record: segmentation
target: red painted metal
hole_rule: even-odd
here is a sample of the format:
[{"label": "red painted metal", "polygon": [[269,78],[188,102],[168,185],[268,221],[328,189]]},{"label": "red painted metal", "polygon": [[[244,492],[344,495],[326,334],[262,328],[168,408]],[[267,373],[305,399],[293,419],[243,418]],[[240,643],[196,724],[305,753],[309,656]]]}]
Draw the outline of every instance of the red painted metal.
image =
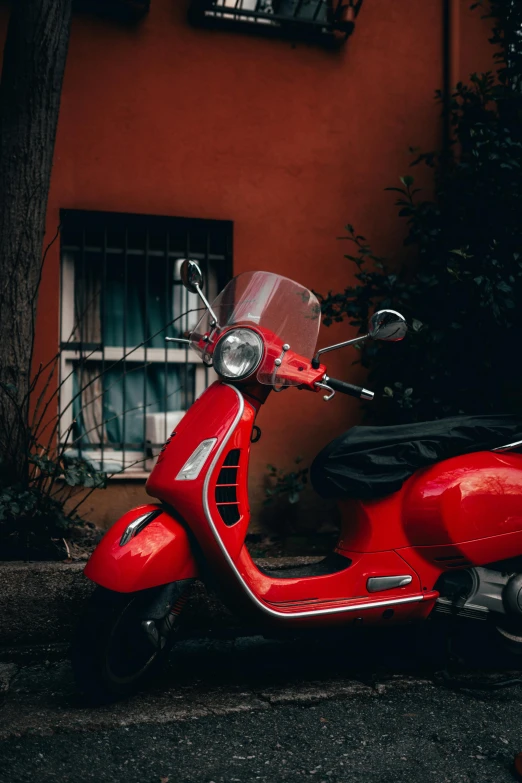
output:
[{"label": "red painted metal", "polygon": [[[250,519],[247,485],[251,438],[256,415],[269,393],[252,377],[234,386],[218,380],[197,400],[170,436],[147,483],[147,491],[185,519],[216,578],[234,602],[274,623],[307,626],[360,623],[398,623],[426,617],[435,605],[437,580],[446,570],[499,561],[522,551],[522,455],[485,452],[456,457],[415,473],[395,494],[377,501],[347,501],[341,504],[342,526],[336,552],[346,558],[346,568],[332,574],[284,579],[263,572],[253,561],[244,543]],[[118,542],[126,525],[144,509],[139,509],[122,518],[108,533],[86,568],[87,576],[113,589],[126,591],[197,574],[186,531],[165,512],[122,548]],[[302,388],[311,388],[327,369],[312,370],[310,362],[288,351],[277,373],[284,373],[283,382],[303,378]],[[213,438],[215,442],[196,479],[186,481],[175,478],[201,441]],[[411,575],[409,585],[377,593],[367,591],[370,577]],[[282,348],[277,337],[259,328],[267,351],[276,358]],[[227,488],[225,497],[216,488]],[[226,508],[235,510],[231,518]]]},{"label": "red painted metal", "polygon": [[[453,458],[434,465],[412,477],[403,488],[404,506],[404,530],[410,543],[418,547],[452,544],[491,538],[499,538],[506,534],[522,532],[522,455],[513,453],[479,452]],[[484,551],[484,555],[491,563],[491,552]]]},{"label": "red painted metal", "polygon": [[186,530],[174,517],[164,510],[140,532],[125,545],[120,547],[120,539],[128,525],[136,519],[146,513],[157,511],[158,506],[150,504],[136,508],[121,517],[106,533],[89,560],[84,572],[87,577],[97,584],[112,590],[125,593],[137,591],[169,583],[174,581],[198,576],[198,570]]},{"label": "red painted metal", "polygon": [[[237,598],[242,596],[244,606],[265,614],[274,622],[291,620],[298,625],[349,623],[363,615],[364,621],[375,622],[390,615],[389,602],[406,598],[418,598],[416,603],[395,605],[387,622],[403,621],[414,616],[424,616],[437,594],[423,595],[418,574],[391,546],[383,547],[386,551],[377,552],[370,546],[358,551],[352,546],[348,552],[341,542],[337,551],[347,556],[347,570],[316,578],[278,579],[264,574],[253,562],[244,543],[249,521],[247,474],[251,435],[257,409],[246,400],[240,417],[241,399],[237,391],[218,381],[205,392],[180,423],[147,483],[147,492],[163,499],[187,519],[205,555],[219,579]],[[240,513],[239,521],[228,527],[221,518],[215,496],[216,484],[227,455],[236,448],[239,452],[237,475],[234,481]],[[185,462],[201,441],[216,436],[217,441],[206,465],[196,480],[189,482],[176,482],[175,477]],[[378,595],[368,593],[366,586],[369,577],[398,574],[411,574],[410,585]],[[384,602],[383,606],[364,609],[363,604]]]}]

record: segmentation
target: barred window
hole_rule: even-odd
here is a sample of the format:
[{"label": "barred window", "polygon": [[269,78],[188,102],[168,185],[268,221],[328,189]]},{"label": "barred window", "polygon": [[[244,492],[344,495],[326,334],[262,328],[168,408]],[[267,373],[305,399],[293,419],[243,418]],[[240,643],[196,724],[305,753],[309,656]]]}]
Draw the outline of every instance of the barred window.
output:
[{"label": "barred window", "polygon": [[232,275],[232,224],[227,221],[217,221],[63,210],[61,214],[61,296],[60,437],[70,455],[88,460],[96,468],[112,473],[128,470],[151,470],[154,457],[185,411],[215,376],[188,347],[165,342],[165,337],[184,337],[195,325],[203,313],[202,302],[182,286],[179,271],[182,259],[188,257],[198,259],[205,276],[205,293],[211,301]]}]

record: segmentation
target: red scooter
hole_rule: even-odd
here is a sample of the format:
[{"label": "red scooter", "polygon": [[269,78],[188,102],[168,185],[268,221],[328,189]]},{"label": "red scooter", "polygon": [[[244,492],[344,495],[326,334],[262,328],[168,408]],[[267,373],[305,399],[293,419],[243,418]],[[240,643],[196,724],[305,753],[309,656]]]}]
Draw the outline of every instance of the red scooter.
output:
[{"label": "red scooter", "polygon": [[[196,579],[217,587],[234,606],[275,630],[360,625],[388,625],[423,620],[434,611],[493,621],[507,640],[522,647],[522,559],[522,491],[522,455],[513,452],[520,440],[503,445],[517,426],[507,417],[480,417],[475,443],[461,420],[378,428],[359,427],[354,441],[348,437],[326,448],[313,464],[312,478],[322,494],[340,498],[342,517],[340,536],[333,553],[317,564],[273,571],[257,566],[244,545],[250,518],[247,483],[250,448],[257,438],[256,415],[271,392],[291,387],[322,394],[329,401],[337,391],[371,401],[373,392],[329,377],[320,357],[324,353],[366,339],[400,341],[408,331],[404,318],[393,310],[379,310],[370,319],[369,334],[315,352],[320,323],[320,304],[309,290],[282,276],[264,272],[243,273],[232,280],[210,306],[202,292],[202,274],[196,262],[185,260],[181,269],[185,287],[202,298],[207,311],[189,338],[191,346],[219,377],[194,403],[164,445],[146,485],[147,493],[162,502],[130,510],[109,529],[89,560],[84,572],[97,586],[73,644],[72,659],[78,687],[96,702],[133,693],[167,657],[178,626],[178,618]],[[391,463],[405,453],[406,470],[386,482]],[[345,478],[352,482],[345,493]]]}]

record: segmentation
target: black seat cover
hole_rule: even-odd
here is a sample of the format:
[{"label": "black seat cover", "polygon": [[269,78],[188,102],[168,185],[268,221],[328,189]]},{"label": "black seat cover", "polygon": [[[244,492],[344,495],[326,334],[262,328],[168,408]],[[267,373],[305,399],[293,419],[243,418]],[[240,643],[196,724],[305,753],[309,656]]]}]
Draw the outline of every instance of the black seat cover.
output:
[{"label": "black seat cover", "polygon": [[522,440],[522,418],[509,415],[485,415],[481,416],[462,416],[413,424],[375,427],[371,426],[356,426],[327,445],[317,456],[311,466],[310,477],[314,489],[323,497],[373,499],[380,498],[399,490],[405,480],[417,470],[448,458],[468,453],[488,450]]}]

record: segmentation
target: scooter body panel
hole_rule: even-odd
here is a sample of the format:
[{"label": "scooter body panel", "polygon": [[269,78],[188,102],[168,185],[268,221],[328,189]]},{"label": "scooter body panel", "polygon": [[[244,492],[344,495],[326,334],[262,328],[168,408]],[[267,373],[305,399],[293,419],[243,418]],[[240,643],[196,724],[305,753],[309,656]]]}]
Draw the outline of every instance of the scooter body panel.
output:
[{"label": "scooter body panel", "polygon": [[[305,576],[293,579],[279,578],[263,573],[252,560],[244,543],[250,518],[247,489],[248,464],[256,410],[238,389],[217,381],[199,399],[179,424],[147,482],[147,491],[177,509],[187,519],[209,565],[222,586],[233,596],[234,601],[274,622],[283,621],[306,625],[352,621],[367,609],[371,618],[378,620],[384,612],[396,619],[425,614],[427,603],[436,599],[436,593],[421,592],[419,575],[391,547],[374,554],[371,545],[366,556],[356,552],[346,556],[347,568],[325,576]],[[215,443],[201,472],[193,481],[176,479],[185,462],[202,441],[215,438]],[[398,573],[412,578],[410,583],[379,596],[368,592],[367,583],[372,576],[392,576]],[[388,610],[390,606],[397,607],[397,612]]]},{"label": "scooter body panel", "polygon": [[405,482],[401,490],[388,497],[374,501],[349,500],[341,503],[343,522],[338,551],[382,552],[393,548],[420,576],[423,590],[431,590],[443,572],[451,569],[485,565],[510,558],[522,552],[522,455],[513,453],[479,452],[452,458],[417,472]]},{"label": "scooter body panel", "polygon": [[[312,626],[359,620],[367,622],[397,622],[427,616],[437,597],[436,582],[445,569],[485,564],[522,552],[522,455],[485,452],[450,459],[414,474],[397,493],[378,501],[350,501],[342,504],[344,515],[337,553],[345,558],[347,567],[325,575],[305,575],[288,579],[265,573],[253,562],[244,543],[250,519],[247,484],[252,431],[258,406],[236,387],[217,381],[204,392],[177,426],[162,451],[146,485],[147,492],[177,510],[194,535],[212,572],[234,603],[259,613],[271,622]],[[125,592],[197,575],[197,571],[186,530],[166,514],[159,517],[125,547],[119,548],[119,540],[130,518],[126,515],[111,529],[89,563],[85,573],[97,583]],[[181,470],[203,441],[213,442],[196,478],[186,480]],[[410,578],[408,585],[380,591],[368,588],[370,578],[399,575]]]},{"label": "scooter body panel", "polygon": [[[219,381],[207,389],[179,423],[161,453],[147,483],[147,492],[177,510],[193,532],[211,570],[235,602],[273,622],[310,626],[358,621],[373,622],[399,622],[427,616],[438,595],[434,588],[439,576],[449,568],[486,564],[522,552],[522,455],[485,452],[450,459],[414,474],[397,493],[377,501],[348,501],[342,504],[343,523],[336,551],[346,559],[346,567],[329,574],[282,578],[263,572],[252,560],[244,543],[250,519],[247,484],[252,429],[258,408],[237,388]],[[123,548],[118,543],[132,516],[126,515],[108,532],[86,569],[87,575],[99,584],[124,592],[198,575],[186,530],[165,512]],[[208,439],[213,444],[196,478],[187,481],[179,474],[200,444]],[[408,585],[378,592],[368,588],[370,578],[400,575],[411,578]]]},{"label": "scooter body panel", "polygon": [[[125,593],[147,589],[180,580],[197,577],[199,572],[186,529],[171,514],[155,505],[150,504],[136,508],[122,516],[107,532],[91,556],[84,571],[85,575],[92,581],[101,586],[114,591]],[[155,515],[153,519],[125,544],[121,545],[122,536],[130,524],[148,514]]]},{"label": "scooter body panel", "polygon": [[411,545],[418,547],[457,545],[473,541],[489,541],[484,547],[484,557],[490,562],[496,559],[495,541],[507,534],[513,534],[522,532],[522,455],[514,453],[478,452],[445,460],[415,474],[403,487],[403,519],[405,533]]},{"label": "scooter body panel", "polygon": [[[228,553],[235,559],[243,545],[250,519],[247,485],[251,435],[256,411],[233,387],[218,381],[209,387],[190,409],[178,425],[150,475],[146,485],[146,492],[177,509],[190,526],[204,552],[219,571],[223,555],[219,542],[223,542]],[[211,439],[215,442],[198,476],[192,480],[178,479],[181,469],[202,441]],[[217,538],[209,525],[209,518],[216,523],[219,533]]]}]

